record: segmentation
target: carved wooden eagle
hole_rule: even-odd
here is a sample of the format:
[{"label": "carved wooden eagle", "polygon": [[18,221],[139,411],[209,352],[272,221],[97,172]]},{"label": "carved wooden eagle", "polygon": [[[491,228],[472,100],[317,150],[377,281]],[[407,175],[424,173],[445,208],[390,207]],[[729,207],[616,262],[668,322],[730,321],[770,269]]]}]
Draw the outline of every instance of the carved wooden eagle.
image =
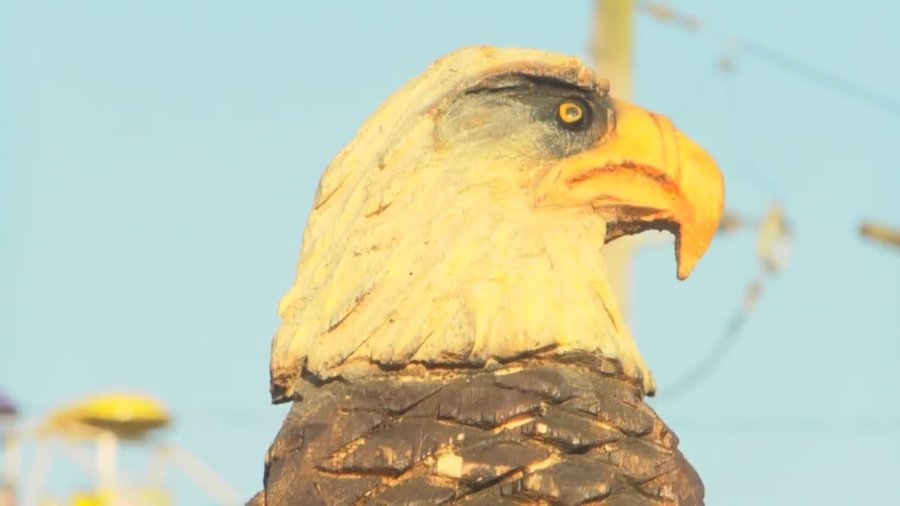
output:
[{"label": "carved wooden eagle", "polygon": [[713,159],[662,116],[610,97],[607,83],[576,58],[538,50],[476,46],[446,55],[391,96],[366,122],[324,172],[307,223],[294,285],[280,302],[281,325],[273,341],[270,369],[272,402],[294,404],[266,457],[263,489],[250,504],[285,505],[703,505],[703,484],[677,448],[678,439],[642,400],[655,392],[654,380],[632,340],[609,287],[600,249],[610,240],[649,229],[669,230],[674,234],[678,278],[686,279],[714,236],[723,210],[724,180]]}]

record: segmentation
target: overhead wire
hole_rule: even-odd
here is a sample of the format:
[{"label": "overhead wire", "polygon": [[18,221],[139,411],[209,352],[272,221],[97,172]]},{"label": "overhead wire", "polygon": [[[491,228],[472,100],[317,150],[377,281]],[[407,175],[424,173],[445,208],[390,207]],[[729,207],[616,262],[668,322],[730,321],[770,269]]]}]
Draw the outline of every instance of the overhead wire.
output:
[{"label": "overhead wire", "polygon": [[730,129],[733,147],[736,153],[736,159],[740,169],[760,190],[768,193],[770,197],[784,201],[775,183],[763,172],[757,166],[751,143],[752,137],[744,128],[747,123],[747,119],[742,110],[735,75],[735,71],[724,72],[722,80],[723,86],[723,92],[722,96]]},{"label": "overhead wire", "polygon": [[711,374],[715,369],[725,358],[737,342],[749,316],[761,292],[764,280],[762,275],[758,275],[753,281],[747,291],[743,302],[739,310],[732,315],[722,334],[707,353],[705,357],[691,367],[684,375],[677,378],[672,382],[665,386],[664,393],[660,398],[666,401],[679,397],[692,390]]},{"label": "overhead wire", "polygon": [[[722,334],[702,360],[665,388],[663,399],[668,400],[678,397],[691,390],[712,374],[718,365],[723,362],[738,340],[745,325],[761,297],[766,281],[782,268],[786,258],[778,256],[784,252],[774,249],[783,246],[783,242],[790,240],[791,230],[777,206],[771,207],[763,220],[741,219],[740,228],[751,226],[758,227],[759,240],[758,253],[763,266],[747,287],[742,303],[731,317]],[[762,171],[758,170],[752,148],[752,137],[742,128],[747,124],[741,108],[733,70],[730,64],[724,72],[723,99],[734,149],[737,154],[735,160],[756,186],[774,196],[777,202],[784,200],[776,186]]]},{"label": "overhead wire", "polygon": [[[704,358],[671,383],[660,390],[659,400],[670,400],[681,396],[697,387],[702,381],[708,378],[733,348],[761,296],[766,280],[782,268],[792,233],[777,204],[770,207],[764,219],[758,220],[759,234],[757,247],[762,269],[752,280],[745,292],[744,299]],[[727,119],[736,165],[755,187],[766,193],[777,202],[784,201],[775,183],[759,170],[753,155],[752,139],[744,127],[747,123],[741,105],[736,78],[734,54],[742,46],[740,38],[718,33],[719,37],[728,43],[730,50],[718,59],[715,75],[719,76],[722,89],[723,110]],[[673,24],[692,31],[709,30],[700,18],[683,14],[659,2],[643,2],[637,5],[639,10],[664,23]],[[730,232],[751,226],[754,220],[731,213],[726,216],[729,226],[719,232]],[[677,103],[676,108],[690,101],[685,100]]]},{"label": "overhead wire", "polygon": [[[812,416],[748,416],[738,415],[717,417],[686,417],[672,416],[667,419],[670,425],[683,429],[728,432],[774,434],[801,431],[810,431],[834,433],[849,432],[900,433],[900,417],[854,416],[830,416],[826,417]],[[274,423],[280,425],[284,416],[279,412],[249,408],[205,406],[185,411],[174,420],[173,426],[195,424],[207,427],[233,427]],[[51,411],[48,409],[36,409],[38,406],[25,406],[20,409],[26,415]]]},{"label": "overhead wire", "polygon": [[717,431],[729,433],[772,435],[798,433],[853,433],[869,435],[886,434],[900,434],[900,417],[808,417],[804,416],[782,417],[751,417],[747,416],[712,418],[683,418],[676,416],[667,417],[667,422],[680,430],[700,430],[706,433]]},{"label": "overhead wire", "polygon": [[705,21],[693,16],[676,11],[663,2],[645,1],[637,3],[637,11],[648,16],[657,21],[681,27],[690,31],[710,33],[732,47],[734,52],[745,55],[807,80],[811,83],[822,87],[893,116],[900,118],[900,98],[876,91],[844,77],[836,73],[805,62],[784,52],[777,50],[755,40],[716,28]]},{"label": "overhead wire", "polygon": [[683,118],[694,109],[693,107],[699,97],[703,96],[703,92],[715,81],[719,72],[715,67],[711,67],[707,71],[702,73],[686,87],[679,92],[669,113],[673,117]]},{"label": "overhead wire", "polygon": [[839,75],[811,65],[788,55],[772,49],[758,42],[741,37],[739,45],[741,53],[779,68],[795,75],[802,77],[811,82],[893,116],[900,117],[900,98],[893,97],[865,87]]},{"label": "overhead wire", "polygon": [[[764,271],[756,275],[746,291],[744,299],[738,309],[730,318],[723,332],[703,358],[691,367],[682,375],[661,389],[659,399],[666,401],[679,397],[693,389],[710,376],[719,364],[723,362],[738,340],[745,325],[761,294],[767,273]],[[736,162],[760,189],[772,193],[777,193],[774,185],[760,172],[755,170],[754,158],[751,156],[750,141],[743,129],[744,121],[732,72],[725,72],[722,97],[727,114]],[[741,219],[740,228],[750,225],[754,220]]]}]

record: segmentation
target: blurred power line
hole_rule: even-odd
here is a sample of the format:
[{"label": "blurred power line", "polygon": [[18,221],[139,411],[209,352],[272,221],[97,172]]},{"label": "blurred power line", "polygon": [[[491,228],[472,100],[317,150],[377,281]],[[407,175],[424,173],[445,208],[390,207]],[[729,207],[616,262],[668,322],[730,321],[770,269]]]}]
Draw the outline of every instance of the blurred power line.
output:
[{"label": "blurred power line", "polygon": [[757,243],[757,255],[760,266],[760,271],[747,288],[742,304],[730,320],[722,335],[704,359],[691,369],[682,377],[660,391],[662,399],[668,400],[676,397],[692,389],[710,374],[732,348],[745,324],[755,308],[767,280],[781,271],[786,265],[792,251],[792,230],[779,204],[772,204],[761,220],[755,220],[732,213],[726,213],[719,230],[720,234],[732,233],[745,228],[756,227]]},{"label": "blurred power line", "polygon": [[813,66],[767,47],[759,43],[746,39],[741,39],[739,49],[742,53],[777,67],[804,78],[818,85],[829,89],[894,116],[900,117],[900,99],[886,95],[862,86],[838,75]]},{"label": "blurred power line", "polygon": [[[668,419],[671,425],[680,429],[711,431],[729,433],[787,433],[801,431],[831,432],[890,433],[900,433],[900,417],[851,417],[831,416],[827,417],[809,416],[773,417],[749,416],[697,417],[681,417],[675,416]],[[175,412],[174,424],[195,425],[224,428],[260,424],[273,424],[280,425],[283,420],[282,410],[208,406]],[[32,416],[39,413],[52,411],[48,408],[38,410],[36,406],[19,407],[24,416]]]},{"label": "blurred power line", "polygon": [[[764,217],[756,219],[731,211],[725,211],[719,231],[719,235],[727,235],[740,230],[754,229],[757,237],[757,253],[760,269],[747,288],[742,303],[731,318],[720,337],[701,361],[673,383],[660,388],[660,399],[669,400],[690,391],[710,375],[736,343],[748,319],[754,310],[761,295],[766,281],[783,269],[790,255],[793,235],[792,229],[779,202],[785,201],[774,182],[754,164],[752,135],[743,128],[746,124],[736,86],[736,64],[732,55],[726,54],[719,57],[714,68],[693,83],[688,95],[678,102],[677,108],[692,103],[712,77],[720,76],[724,78],[723,109],[725,113],[737,163],[732,163],[745,174],[756,187],[766,193],[771,201]],[[657,20],[696,32],[707,28],[700,18],[683,14],[659,2],[642,2],[638,8]],[[735,37],[726,37],[731,51],[740,45]]]},{"label": "blurred power line", "polygon": [[668,420],[672,426],[682,430],[701,430],[705,431],[748,434],[753,433],[771,434],[801,432],[806,433],[816,432],[821,433],[856,433],[860,435],[868,435],[888,433],[900,433],[900,417],[836,417],[832,418],[806,417],[737,417],[705,418],[701,419],[670,417]]},{"label": "blurred power line", "polygon": [[751,57],[803,78],[810,82],[848,97],[896,117],[900,117],[900,98],[887,95],[865,87],[838,74],[817,67],[753,40],[726,32],[711,29],[706,22],[696,17],[682,13],[662,2],[645,1],[639,4],[638,10],[658,21],[693,31],[701,31],[714,32],[738,53]]}]

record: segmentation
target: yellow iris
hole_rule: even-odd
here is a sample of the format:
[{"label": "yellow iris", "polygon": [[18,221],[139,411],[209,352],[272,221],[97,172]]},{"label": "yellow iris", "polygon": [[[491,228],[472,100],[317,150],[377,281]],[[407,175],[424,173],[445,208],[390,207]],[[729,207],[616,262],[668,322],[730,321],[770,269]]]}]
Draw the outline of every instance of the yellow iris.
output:
[{"label": "yellow iris", "polygon": [[558,107],[557,116],[563,123],[570,124],[576,123],[582,119],[584,115],[584,110],[579,104],[569,101],[564,101]]}]

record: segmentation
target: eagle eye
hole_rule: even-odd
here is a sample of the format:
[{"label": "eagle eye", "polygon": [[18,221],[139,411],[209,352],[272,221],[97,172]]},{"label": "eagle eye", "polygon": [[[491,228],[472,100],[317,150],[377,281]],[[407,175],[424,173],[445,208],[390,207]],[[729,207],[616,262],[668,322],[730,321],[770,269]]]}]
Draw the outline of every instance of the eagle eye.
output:
[{"label": "eagle eye", "polygon": [[581,98],[569,98],[560,102],[556,108],[556,120],[558,124],[564,128],[571,130],[581,130],[590,124],[590,107]]}]

